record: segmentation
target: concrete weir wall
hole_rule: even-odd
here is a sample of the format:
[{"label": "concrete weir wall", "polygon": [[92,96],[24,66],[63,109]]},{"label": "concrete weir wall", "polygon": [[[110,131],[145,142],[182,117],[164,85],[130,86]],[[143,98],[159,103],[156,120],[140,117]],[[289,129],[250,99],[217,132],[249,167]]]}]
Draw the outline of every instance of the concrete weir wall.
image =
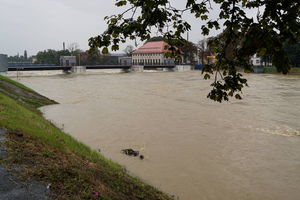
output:
[{"label": "concrete weir wall", "polygon": [[8,64],[7,55],[5,54],[0,54],[0,74],[2,75],[6,75],[6,74],[8,70]]},{"label": "concrete weir wall", "polygon": [[144,70],[144,66],[140,65],[133,65],[131,68],[131,72],[143,72]]},{"label": "concrete weir wall", "polygon": [[256,66],[253,68],[253,72],[256,73],[263,73],[264,71],[264,67],[262,66]]},{"label": "concrete weir wall", "polygon": [[183,71],[188,71],[192,70],[193,66],[192,68],[192,65],[176,65],[175,70],[176,71],[182,72]]},{"label": "concrete weir wall", "polygon": [[85,73],[86,71],[86,67],[84,66],[73,66],[71,69],[71,73],[76,74]]}]

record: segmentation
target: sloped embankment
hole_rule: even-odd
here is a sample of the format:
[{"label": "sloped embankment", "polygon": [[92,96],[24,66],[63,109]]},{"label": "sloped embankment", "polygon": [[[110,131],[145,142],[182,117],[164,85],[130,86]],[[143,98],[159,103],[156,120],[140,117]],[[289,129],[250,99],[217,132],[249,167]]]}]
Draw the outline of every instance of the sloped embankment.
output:
[{"label": "sloped embankment", "polygon": [[63,132],[48,121],[44,119],[37,109],[37,107],[57,103],[42,96],[20,84],[9,79],[0,76],[0,127],[5,127],[8,131],[4,145],[6,152],[6,157],[0,160],[0,165],[5,165],[12,169],[22,169],[17,171],[17,176],[24,180],[38,181],[43,182],[50,187],[50,198],[55,199],[94,199],[117,200],[168,200],[172,198],[153,187],[142,182],[139,179],[129,176],[124,168],[117,164],[105,158],[100,154],[92,150]]}]

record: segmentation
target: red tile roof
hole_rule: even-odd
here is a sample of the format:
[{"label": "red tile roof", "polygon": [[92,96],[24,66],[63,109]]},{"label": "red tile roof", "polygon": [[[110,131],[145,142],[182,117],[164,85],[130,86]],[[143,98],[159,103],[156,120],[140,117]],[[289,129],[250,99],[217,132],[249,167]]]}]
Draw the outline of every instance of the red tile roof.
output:
[{"label": "red tile roof", "polygon": [[149,42],[145,44],[141,47],[133,52],[133,54],[150,53],[165,53],[169,51],[169,50],[164,48],[169,45],[166,42],[162,41],[155,41],[153,42]]}]

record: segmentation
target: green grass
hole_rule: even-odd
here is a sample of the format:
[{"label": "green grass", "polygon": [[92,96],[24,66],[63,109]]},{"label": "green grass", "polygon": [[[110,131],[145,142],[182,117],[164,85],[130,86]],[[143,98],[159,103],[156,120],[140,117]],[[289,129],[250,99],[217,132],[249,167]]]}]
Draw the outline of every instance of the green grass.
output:
[{"label": "green grass", "polygon": [[[27,179],[47,182],[52,184],[52,196],[56,199],[107,199],[116,200],[120,199],[129,200],[170,200],[172,198],[151,186],[144,183],[137,178],[128,175],[125,169],[117,163],[107,159],[103,156],[59,129],[50,122],[43,118],[41,114],[37,111],[37,105],[48,105],[54,102],[44,97],[40,96],[35,92],[19,83],[6,78],[0,77],[4,84],[5,88],[0,85],[0,89],[5,92],[0,92],[0,127],[4,127],[9,130],[8,139],[6,143],[6,148],[8,152],[8,158],[0,161],[0,163],[8,165],[21,165],[25,170],[21,176]],[[101,191],[101,197],[92,196],[92,191]],[[17,86],[19,90],[16,94],[11,91],[10,86]],[[16,136],[15,132],[22,132],[25,136],[21,138]],[[41,101],[39,104],[35,101]]]},{"label": "green grass", "polygon": [[[276,74],[278,73],[276,67],[272,66],[266,66],[268,67],[264,67],[264,73],[272,74]],[[290,74],[300,74],[300,68],[291,68],[291,69],[289,73]]]},{"label": "green grass", "polygon": [[266,73],[273,74],[278,73],[276,68],[272,66],[267,66],[269,67],[264,67],[264,73]]},{"label": "green grass", "polygon": [[300,68],[299,67],[297,68],[292,68],[291,71],[292,74],[300,74]]},{"label": "green grass", "polygon": [[7,77],[0,75],[0,80],[2,80],[8,83],[10,83],[26,91],[33,92],[31,93],[35,93],[37,94],[35,91],[30,88],[27,87],[20,83],[8,78],[9,77]]},{"label": "green grass", "polygon": [[67,150],[80,154],[78,155],[86,156],[94,160],[99,159],[104,159],[99,154],[93,151],[88,147],[77,141],[69,135],[62,133],[62,131],[54,126],[48,121],[42,117],[38,112],[34,112],[23,106],[19,104],[5,95],[0,93],[0,104],[1,112],[0,125],[12,131],[20,130],[25,133],[32,135],[42,140],[48,144],[52,146],[56,147],[62,150]]},{"label": "green grass", "polygon": [[0,92],[1,92],[26,106],[32,109],[32,110],[36,110],[36,108],[47,105],[55,104],[58,103],[45,97],[40,95],[31,89],[21,84],[6,77],[2,76],[0,76]]}]

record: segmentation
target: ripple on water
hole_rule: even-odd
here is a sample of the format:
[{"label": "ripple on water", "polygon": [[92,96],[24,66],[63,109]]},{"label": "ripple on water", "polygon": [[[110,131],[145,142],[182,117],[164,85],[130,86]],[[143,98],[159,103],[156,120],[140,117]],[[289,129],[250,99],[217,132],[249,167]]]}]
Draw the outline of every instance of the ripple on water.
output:
[{"label": "ripple on water", "polygon": [[277,126],[279,127],[267,128],[256,128],[256,130],[267,134],[272,134],[286,136],[290,136],[288,137],[295,136],[300,136],[300,132],[299,131],[287,126]]}]

